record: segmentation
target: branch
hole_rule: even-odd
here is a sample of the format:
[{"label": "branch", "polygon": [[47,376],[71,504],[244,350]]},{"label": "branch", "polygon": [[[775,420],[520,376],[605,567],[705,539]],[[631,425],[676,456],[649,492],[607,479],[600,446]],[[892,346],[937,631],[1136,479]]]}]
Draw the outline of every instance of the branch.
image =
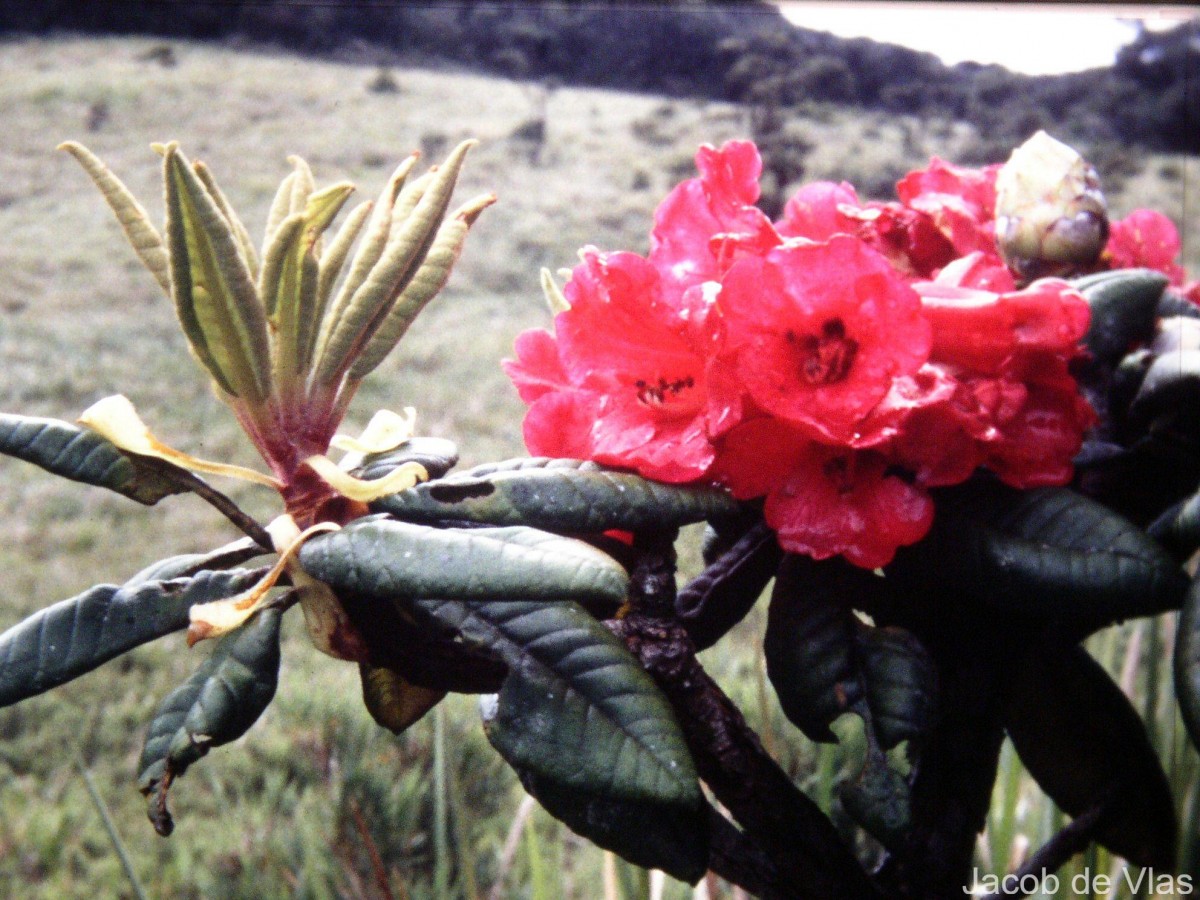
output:
[{"label": "branch", "polygon": [[1084,812],[1059,831],[1017,870],[1003,879],[1001,891],[986,896],[982,900],[1000,900],[1007,897],[1025,897],[1030,893],[1020,888],[1030,878],[1038,884],[1044,872],[1058,872],[1073,856],[1084,851],[1094,840],[1097,827],[1110,807],[1115,791],[1111,788],[1103,794]]},{"label": "branch", "polygon": [[240,530],[268,552],[275,552],[273,541],[265,529],[254,519],[242,510],[228,497],[191,472],[174,465],[149,457],[141,457],[138,462],[153,468],[157,474],[195,494],[210,504]]}]

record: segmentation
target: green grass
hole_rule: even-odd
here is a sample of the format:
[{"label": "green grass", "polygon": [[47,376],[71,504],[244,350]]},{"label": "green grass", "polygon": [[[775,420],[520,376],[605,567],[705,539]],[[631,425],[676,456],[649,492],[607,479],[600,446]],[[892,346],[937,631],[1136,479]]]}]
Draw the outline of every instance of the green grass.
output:
[{"label": "green grass", "polygon": [[[127,393],[159,437],[198,455],[254,464],[252,453],[185,350],[172,310],[134,258],[98,195],[72,160],[53,149],[63,139],[81,139],[112,166],[159,219],[158,161],[148,144],[177,138],[191,157],[205,159],[256,234],[290,152],[305,156],[322,184],[349,177],[370,197],[410,149],[427,148],[430,163],[463,136],[482,139],[468,162],[459,196],[490,189],[501,198],[476,226],[451,284],[360,394],[347,425],[358,429],[376,407],[418,406],[420,431],[456,439],[466,463],[519,454],[521,405],[497,365],[519,330],[548,322],[538,285],[538,268],[571,266],[580,246],[644,250],[654,206],[677,179],[688,176],[695,145],[744,135],[745,114],[730,105],[561,88],[546,96],[521,83],[396,67],[397,92],[371,91],[376,68],[176,43],[178,66],[164,69],[145,57],[156,43],[140,39],[0,41],[0,410],[71,418],[106,393]],[[0,711],[0,885],[8,895],[51,898],[135,896],[115,846],[121,846],[150,897],[383,897],[379,863],[392,897],[488,897],[502,876],[496,897],[593,898],[607,877],[624,897],[644,897],[648,883],[536,810],[516,833],[511,828],[524,794],[478,728],[474,698],[455,697],[399,740],[373,725],[359,702],[356,670],[317,654],[291,616],[278,699],[247,737],[201,761],[173,792],[177,831],[168,841],[153,834],[133,782],[143,731],[158,700],[194,669],[203,650],[187,651],[180,635],[146,647],[58,691]],[[201,503],[172,497],[151,511],[109,494],[60,482],[14,461],[0,461],[1,571],[0,626],[97,582],[121,580],[160,556],[215,546],[232,535]],[[805,177],[866,181],[920,165],[933,153],[951,160],[971,142],[973,129],[813,106],[794,126],[815,144]],[[768,748],[824,808],[837,812],[831,784],[857,767],[862,737],[849,720],[838,725],[843,745],[814,749],[785,721],[765,680],[758,644],[765,618],[761,607],[704,661],[759,729]],[[1039,845],[1059,819],[1006,750],[995,809],[980,845],[981,866],[998,873],[1011,865],[1014,848]],[[1157,155],[1109,201],[1117,214],[1148,204],[1181,219],[1179,181],[1161,172],[1195,171],[1195,160]],[[1153,726],[1188,822],[1196,820],[1197,763],[1165,698],[1152,706]],[[1124,663],[1127,653],[1147,654],[1150,625],[1134,624],[1098,640],[1097,651],[1142,697],[1148,665]],[[537,154],[515,134],[545,102],[546,142]],[[269,496],[234,486],[234,498],[264,519],[274,514]],[[80,773],[80,755],[117,829],[114,842]],[[683,885],[667,883],[666,898],[691,896]],[[1187,260],[1199,269],[1200,249],[1192,242]],[[1198,234],[1195,208],[1186,233]],[[1170,690],[1160,665],[1159,692]]]}]

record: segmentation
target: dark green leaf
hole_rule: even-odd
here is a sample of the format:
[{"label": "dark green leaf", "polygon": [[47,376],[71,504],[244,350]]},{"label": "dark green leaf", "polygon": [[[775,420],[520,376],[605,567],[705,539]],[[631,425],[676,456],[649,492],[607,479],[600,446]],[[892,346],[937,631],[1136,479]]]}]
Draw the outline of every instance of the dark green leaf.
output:
[{"label": "dark green leaf", "polygon": [[169,495],[185,492],[186,488],[164,478],[154,468],[135,456],[128,456],[105,438],[94,432],[59,420],[0,413],[0,452],[32,463],[58,476],[91,485],[107,488],[146,505],[152,505]]},{"label": "dark green leaf", "polygon": [[1173,801],[1165,774],[1137,713],[1098,663],[1079,647],[1035,646],[1014,669],[1004,697],[1004,724],[1025,767],[1056,804],[1073,817],[1102,802],[1108,806],[1098,825],[1097,840],[1113,852],[1140,866],[1173,871],[1177,828]]},{"label": "dark green leaf", "polygon": [[165,805],[165,793],[171,782],[211,749],[239,738],[259,718],[275,694],[280,658],[279,635],[282,610],[278,607],[261,610],[248,624],[220,639],[212,654],[185,683],[166,697],[155,712],[139,762],[139,789],[146,795],[158,794],[151,799],[151,818],[160,833],[170,834],[171,820]]},{"label": "dark green leaf", "polygon": [[360,466],[351,473],[364,480],[374,480],[384,477],[396,468],[408,462],[420,463],[426,470],[432,480],[441,478],[458,462],[458,453],[453,441],[434,437],[412,437],[394,449],[383,453],[366,455]]},{"label": "dark green leaf", "polygon": [[894,627],[879,628],[861,627],[856,632],[855,652],[863,684],[863,693],[871,714],[871,724],[883,749],[890,749],[902,741],[914,738],[925,732],[932,723],[935,712],[936,674],[932,661],[918,640],[907,631]]},{"label": "dark green leaf", "polygon": [[708,821],[704,810],[642,801],[618,800],[562,785],[528,773],[520,773],[523,786],[553,816],[563,822],[578,835],[634,864],[649,869],[658,869],[679,880],[692,884],[697,883],[707,871],[709,846]]},{"label": "dark green leaf", "polygon": [[1052,488],[1020,491],[981,479],[939,494],[937,518],[929,538],[898,554],[896,563],[888,569],[889,576],[919,584],[926,590],[947,590],[958,596],[971,597],[1004,609],[1060,623],[1068,635],[1079,638],[1116,621],[1178,608],[1187,582],[1175,561],[1140,529],[1101,504],[1066,489]]},{"label": "dark green leaf", "polygon": [[339,531],[310,539],[299,552],[302,565],[310,574],[331,586],[335,592],[379,599],[434,596],[452,599],[624,601],[628,583],[627,574],[613,559],[582,542],[529,528],[440,529],[375,517],[357,520]]},{"label": "dark green leaf", "polygon": [[59,686],[142,644],[187,627],[189,606],[231,596],[251,587],[262,575],[264,570],[237,570],[214,572],[204,571],[189,578],[135,583],[131,586],[99,585],[81,594],[45,608],[0,635],[0,708]]},{"label": "dark green leaf", "polygon": [[788,556],[779,571],[771,602],[764,645],[768,673],[786,716],[812,740],[832,743],[838,740],[828,726],[842,714],[865,702],[869,712],[869,723],[880,746],[886,750],[925,731],[933,721],[936,684],[933,664],[916,638],[900,628],[870,628],[857,619],[850,605],[882,588],[878,576],[840,561],[817,562],[804,557]]},{"label": "dark green leaf", "polygon": [[823,566],[807,558],[787,555],[779,570],[770,602],[764,648],[768,675],[788,719],[813,741],[834,743],[838,740],[828,725],[847,711],[862,696],[854,659],[854,641],[857,623],[848,601],[857,583],[870,576],[836,562]]},{"label": "dark green leaf", "polygon": [[1148,527],[1147,532],[1183,562],[1200,546],[1200,492],[1185,500],[1173,505]]},{"label": "dark green leaf", "polygon": [[127,580],[123,587],[127,592],[149,581],[162,581],[191,576],[205,570],[223,570],[262,555],[267,552],[251,538],[244,538],[205,553],[185,554],[165,558],[150,565]]},{"label": "dark green leaf", "polygon": [[1147,269],[1131,269],[1103,273],[1102,277],[1094,276],[1076,283],[1091,308],[1091,323],[1083,342],[1098,361],[1114,366],[1134,344],[1147,340],[1152,336],[1156,317],[1156,307],[1169,280],[1160,272]]},{"label": "dark green leaf", "polygon": [[1173,664],[1175,687],[1182,717],[1194,744],[1200,748],[1200,577],[1192,581],[1178,624]]},{"label": "dark green leaf", "polygon": [[482,477],[458,476],[424,483],[376,501],[373,507],[403,520],[428,523],[447,520],[465,520],[497,525],[523,525],[553,531],[591,534],[615,528],[633,531],[652,528],[669,528],[737,512],[737,503],[724,490],[661,484],[628,472],[588,472],[573,468],[532,468],[498,472]]},{"label": "dark green leaf", "polygon": [[887,764],[887,756],[877,751],[868,754],[863,770],[855,782],[845,782],[839,786],[838,795],[847,812],[867,831],[889,849],[896,849],[903,846],[909,829],[911,816],[911,793],[907,780]]},{"label": "dark green leaf", "polygon": [[671,708],[652,680],[613,634],[573,603],[462,602],[421,599],[410,604],[461,633],[464,640],[497,653],[510,668],[486,732],[490,741],[513,767],[567,788],[610,799],[672,804],[697,810],[701,795],[692,762]]},{"label": "dark green leaf", "polygon": [[467,479],[485,478],[499,472],[524,471],[533,469],[576,470],[583,472],[599,472],[604,470],[600,465],[592,461],[562,458],[542,457],[519,457],[510,459],[480,464],[455,476]]}]

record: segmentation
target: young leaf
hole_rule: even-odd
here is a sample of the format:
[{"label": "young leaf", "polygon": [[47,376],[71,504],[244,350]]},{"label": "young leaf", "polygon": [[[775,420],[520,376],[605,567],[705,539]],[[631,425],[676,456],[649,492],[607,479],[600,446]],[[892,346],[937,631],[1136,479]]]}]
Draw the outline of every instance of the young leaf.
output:
[{"label": "young leaf", "polygon": [[316,362],[315,377],[318,384],[331,385],[347,370],[385,320],[396,300],[412,279],[426,256],[448,207],[449,201],[467,152],[477,142],[465,141],[457,147],[432,176],[410,213],[403,209],[402,196],[393,211],[391,228],[379,259],[344,306],[334,310],[338,318],[330,324],[329,336]]},{"label": "young leaf", "polygon": [[7,706],[71,681],[135,647],[188,626],[188,611],[191,605],[237,594],[256,582],[263,572],[237,569],[219,572],[201,572],[188,578],[143,582],[138,575],[128,586],[102,585],[38,611],[0,635],[0,707]]},{"label": "young leaf", "polygon": [[452,269],[460,255],[469,230],[483,210],[496,201],[494,195],[485,195],[469,203],[456,212],[449,222],[443,224],[424,259],[408,284],[401,292],[384,320],[350,368],[349,377],[353,380],[361,380],[378,366],[395,347],[419,314],[447,283]]},{"label": "young leaf", "polygon": [[150,221],[146,211],[121,181],[91,152],[77,142],[67,141],[57,148],[69,153],[78,161],[100,190],[117,219],[134,251],[169,297],[171,293],[168,256],[162,237]]},{"label": "young leaf", "polygon": [[311,538],[299,551],[300,564],[311,575],[339,592],[383,600],[401,597],[437,597],[451,599],[485,599],[507,601],[572,599],[623,602],[629,579],[623,568],[609,557],[585,543],[530,528],[439,529],[376,517],[358,519],[336,532]]},{"label": "young leaf", "polygon": [[[325,349],[336,325],[341,321],[350,302],[379,260],[385,249],[392,226],[393,213],[397,199],[418,157],[413,153],[402,162],[392,174],[370,211],[370,216],[365,225],[358,228],[364,232],[345,278],[322,320],[316,346],[315,358],[320,359],[325,353]],[[348,238],[344,248],[348,252],[352,238]],[[341,244],[343,236],[339,236],[334,246]],[[325,289],[333,287],[330,280]]]},{"label": "young leaf", "polygon": [[34,464],[58,476],[90,485],[107,488],[145,505],[153,505],[166,496],[186,492],[187,488],[165,478],[138,456],[125,453],[103,436],[89,429],[82,429],[65,421],[0,413],[0,452]]},{"label": "young leaf", "polygon": [[155,713],[140,757],[138,785],[143,794],[150,796],[150,817],[160,834],[168,835],[173,825],[166,807],[166,792],[172,781],[212,748],[233,741],[249,730],[274,697],[280,660],[279,633],[282,609],[266,608],[244,627],[220,640],[212,654],[189,679],[164,699]]},{"label": "young leaf", "polygon": [[165,149],[164,166],[167,214],[167,242],[170,249],[171,279],[178,314],[193,350],[224,392],[256,404],[271,394],[271,376],[266,318],[245,261],[240,254],[235,233],[178,148],[172,145]]},{"label": "young leaf", "polygon": [[483,477],[471,477],[470,473],[424,483],[377,500],[372,507],[403,520],[421,522],[464,520],[497,525],[526,525],[547,530],[577,533],[593,533],[613,529],[637,530],[651,528],[670,528],[711,518],[736,514],[739,504],[727,493],[719,489],[662,484],[630,473],[557,468],[534,468],[511,471],[498,471]]},{"label": "young leaf", "polygon": [[1035,645],[1012,669],[1004,700],[1004,724],[1024,765],[1054,802],[1069,814],[1076,817],[1098,802],[1107,804],[1096,833],[1099,843],[1138,866],[1173,871],[1177,834],[1174,804],[1165,774],[1136,711],[1100,665],[1080,647]]},{"label": "young leaf", "polygon": [[976,481],[939,494],[937,518],[929,538],[901,552],[888,571],[889,577],[908,579],[928,590],[948,590],[1005,609],[1059,624],[1068,636],[1081,638],[1102,627],[1130,617],[1156,614],[1179,606],[1188,581],[1174,560],[1140,529],[1101,504],[1061,487],[1021,491],[988,482]]},{"label": "young leaf", "polygon": [[200,161],[195,161],[191,166],[229,224],[236,240],[243,259],[252,278],[256,278],[259,268],[259,259],[252,240],[246,227],[224,195],[207,165]]},{"label": "young leaf", "polygon": [[[333,287],[343,268],[351,248],[363,228],[374,205],[371,201],[364,201],[354,208],[338,230],[333,240],[320,256],[315,324],[319,327],[324,318]],[[310,358],[315,350],[316,338],[314,338],[314,347],[310,348]]]},{"label": "young leaf", "polygon": [[573,603],[506,602],[417,599],[403,604],[457,630],[465,641],[498,654],[510,669],[502,685],[495,714],[485,728],[489,740],[518,772],[529,772],[565,786],[607,798],[674,804],[687,809],[698,809],[702,797],[690,756],[668,701],[615,635]]}]

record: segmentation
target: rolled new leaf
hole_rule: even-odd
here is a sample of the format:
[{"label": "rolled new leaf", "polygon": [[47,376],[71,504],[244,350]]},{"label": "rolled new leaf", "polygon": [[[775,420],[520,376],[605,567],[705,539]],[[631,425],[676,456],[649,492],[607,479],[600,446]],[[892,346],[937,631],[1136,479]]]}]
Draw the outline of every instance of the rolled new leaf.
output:
[{"label": "rolled new leaf", "polygon": [[1200,748],[1200,577],[1192,580],[1178,623],[1173,663],[1175,689],[1183,720],[1194,745]]},{"label": "rolled new leaf", "polygon": [[465,141],[458,146],[422,187],[410,210],[406,207],[403,195],[397,200],[386,242],[378,259],[348,301],[336,304],[330,311],[333,316],[327,330],[328,338],[323,343],[313,371],[317,384],[332,385],[346,372],[384,322],[397,299],[412,280],[433,243],[438,229],[446,213],[453,190],[467,152],[477,142]]},{"label": "rolled new leaf", "polygon": [[271,394],[271,374],[266,316],[232,227],[176,145],[167,146],[164,155],[164,179],[166,187],[166,239],[170,254],[171,281],[177,312],[192,349],[223,391],[252,403],[259,403]]},{"label": "rolled new leaf", "polygon": [[374,508],[406,521],[425,522],[464,520],[496,525],[523,525],[558,532],[593,533],[614,529],[631,530],[671,528],[706,519],[737,514],[739,504],[727,493],[719,489],[662,484],[631,473],[571,469],[532,468],[514,471],[499,471],[484,477],[457,476],[426,482],[375,501]]},{"label": "rolled new leaf", "polygon": [[188,627],[190,606],[235,595],[251,587],[262,575],[264,570],[236,570],[201,573],[188,578],[139,582],[137,575],[130,587],[102,585],[38,611],[0,635],[0,708],[59,686],[144,643]]},{"label": "rolled new leaf", "polygon": [[1080,639],[1100,628],[1131,617],[1153,615],[1179,607],[1188,581],[1175,561],[1143,531],[1103,505],[1062,487],[1020,491],[980,479],[939,494],[938,516],[928,539],[901,552],[887,571],[891,579],[908,582],[923,590],[946,590],[1013,612],[1056,623],[1065,636]]},{"label": "rolled new leaf", "polygon": [[398,602],[457,630],[465,641],[498,654],[509,669],[486,729],[488,739],[513,767],[558,784],[604,798],[661,803],[697,811],[702,800],[693,763],[668,701],[619,639],[577,605],[570,603],[460,601],[420,599]]},{"label": "rolled new leaf", "polygon": [[1090,326],[1083,342],[1096,360],[1107,365],[1115,366],[1134,344],[1149,340],[1153,335],[1157,305],[1168,283],[1167,277],[1159,272],[1147,269],[1130,269],[1102,273],[1103,277],[1095,276],[1074,283],[1088,302],[1091,312]]},{"label": "rolled new leaf", "polygon": [[419,314],[447,283],[452,269],[460,255],[469,230],[483,210],[496,201],[494,195],[485,195],[465,205],[440,227],[433,242],[418,269],[396,299],[386,317],[365,345],[361,354],[350,367],[349,376],[351,380],[361,380],[378,366],[395,347]]},{"label": "rolled new leaf", "polygon": [[335,532],[310,538],[298,552],[303,569],[336,591],[369,599],[390,600],[397,597],[436,597],[456,599],[519,601],[572,599],[623,602],[629,581],[625,570],[611,558],[583,542],[528,528],[439,529],[376,517],[360,519]]},{"label": "rolled new leaf", "polygon": [[274,697],[280,659],[279,636],[282,609],[268,607],[245,626],[221,639],[210,656],[187,681],[166,697],[155,712],[139,761],[139,789],[150,797],[150,817],[157,831],[165,836],[172,830],[172,820],[166,808],[166,791],[173,779],[183,774],[191,764],[205,755],[212,748],[235,740],[251,728]]},{"label": "rolled new leaf", "polygon": [[60,420],[0,413],[0,452],[34,464],[55,475],[94,486],[105,487],[145,505],[153,505],[166,496],[186,492],[187,488],[163,476],[139,457],[122,452],[116,445],[97,433]]},{"label": "rolled new leaf", "polygon": [[1052,800],[1069,815],[1077,816],[1100,804],[1105,808],[1095,833],[1099,843],[1138,866],[1173,872],[1177,837],[1175,808],[1168,781],[1139,717],[1123,693],[1095,660],[1080,647],[1037,646],[1013,667],[1003,702],[1004,725],[1025,767]]}]

